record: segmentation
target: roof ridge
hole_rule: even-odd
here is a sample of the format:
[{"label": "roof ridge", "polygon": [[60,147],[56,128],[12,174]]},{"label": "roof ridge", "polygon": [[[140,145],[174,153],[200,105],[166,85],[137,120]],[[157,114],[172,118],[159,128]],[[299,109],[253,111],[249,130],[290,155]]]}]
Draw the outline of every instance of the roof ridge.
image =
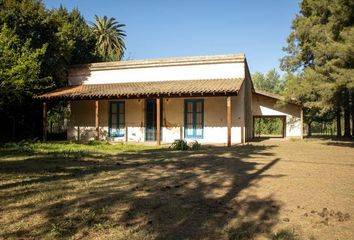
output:
[{"label": "roof ridge", "polygon": [[244,53],[240,53],[238,54],[211,55],[199,56],[190,56],[184,57],[164,58],[148,59],[134,60],[128,60],[109,62],[100,62],[84,64],[70,66],[70,68],[88,68],[92,70],[97,70],[106,69],[117,68],[124,67],[122,68],[132,67],[130,68],[139,67],[148,67],[161,66],[191,64],[203,64],[223,62],[237,62],[244,61],[246,57]]},{"label": "roof ridge", "polygon": [[130,84],[134,83],[138,84],[141,83],[145,84],[156,83],[168,83],[173,82],[192,81],[216,81],[235,80],[242,80],[242,81],[246,78],[242,77],[232,77],[228,78],[208,78],[188,79],[184,79],[166,80],[146,81],[138,81],[140,82],[134,81],[121,82],[111,83],[97,83],[91,84],[89,83],[77,85],[72,85],[68,87],[81,86],[86,86],[91,85],[89,86],[96,85],[105,85]]}]

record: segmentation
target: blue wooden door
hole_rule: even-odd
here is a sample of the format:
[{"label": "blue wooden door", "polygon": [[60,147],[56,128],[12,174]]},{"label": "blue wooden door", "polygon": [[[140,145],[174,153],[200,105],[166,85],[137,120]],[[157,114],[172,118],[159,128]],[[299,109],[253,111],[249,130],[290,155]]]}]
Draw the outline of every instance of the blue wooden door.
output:
[{"label": "blue wooden door", "polygon": [[185,138],[199,139],[203,138],[204,120],[204,104],[203,99],[186,99],[185,102],[185,114],[184,118],[185,126],[185,130],[184,132]]},{"label": "blue wooden door", "polygon": [[123,101],[111,101],[109,105],[109,136],[112,137],[121,137],[125,136],[125,102]]},{"label": "blue wooden door", "polygon": [[[145,141],[156,141],[157,123],[156,118],[157,120],[157,110],[156,99],[146,99],[145,102]],[[161,97],[161,111],[160,118],[161,128],[162,130],[163,112],[163,101]],[[162,139],[162,131],[160,131],[160,139]]]},{"label": "blue wooden door", "polygon": [[156,125],[157,127],[156,118],[156,99],[146,99],[145,104],[145,140],[148,141],[156,141]]}]

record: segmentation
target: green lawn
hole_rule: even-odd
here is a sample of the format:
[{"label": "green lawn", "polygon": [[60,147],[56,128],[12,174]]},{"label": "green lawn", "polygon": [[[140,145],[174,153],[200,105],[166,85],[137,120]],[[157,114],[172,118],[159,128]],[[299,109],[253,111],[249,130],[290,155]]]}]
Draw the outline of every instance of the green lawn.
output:
[{"label": "green lawn", "polygon": [[[250,239],[254,238],[277,239],[309,238],[320,239],[329,234],[347,239],[353,236],[351,217],[353,213],[350,203],[353,196],[351,192],[352,186],[353,146],[351,142],[346,145],[330,141],[287,141],[280,140],[256,143],[229,148],[223,147],[210,147],[195,151],[174,151],[170,149],[138,145],[113,145],[94,142],[90,144],[56,143],[8,144],[0,148],[0,196],[1,200],[0,213],[0,239],[54,239]],[[316,225],[320,233],[313,232],[313,224],[323,219],[312,212],[322,211],[323,207],[337,216],[338,212],[342,214],[327,225]],[[329,178],[339,175],[341,176],[335,182]],[[314,189],[325,189],[326,193],[318,192]],[[332,153],[336,158],[333,163],[330,159]],[[305,211],[310,216],[303,219]]]}]

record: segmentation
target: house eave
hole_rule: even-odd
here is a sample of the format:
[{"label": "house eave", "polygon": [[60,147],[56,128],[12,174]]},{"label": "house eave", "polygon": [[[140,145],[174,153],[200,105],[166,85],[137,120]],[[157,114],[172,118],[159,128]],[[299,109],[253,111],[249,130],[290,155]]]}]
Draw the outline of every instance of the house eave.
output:
[{"label": "house eave", "polygon": [[96,96],[70,96],[46,97],[35,97],[35,99],[38,99],[42,101],[53,101],[58,100],[69,101],[92,100],[115,100],[122,99],[120,100],[134,99],[138,99],[161,98],[187,98],[192,97],[190,98],[215,97],[216,97],[238,96],[239,92],[240,91],[234,91],[234,92],[212,93],[206,93],[200,92],[202,93],[184,94],[154,94],[148,95],[144,94],[140,95],[118,95]]},{"label": "house eave", "polygon": [[155,67],[174,66],[192,65],[209,64],[237,63],[244,62],[245,58],[245,54],[229,54],[227,55],[221,55],[199,56],[188,57],[168,58],[155,59],[137,60],[128,60],[112,62],[104,62],[92,63],[88,64],[74,65],[70,66],[69,70],[80,69],[89,69],[90,71],[109,70],[123,69]]}]

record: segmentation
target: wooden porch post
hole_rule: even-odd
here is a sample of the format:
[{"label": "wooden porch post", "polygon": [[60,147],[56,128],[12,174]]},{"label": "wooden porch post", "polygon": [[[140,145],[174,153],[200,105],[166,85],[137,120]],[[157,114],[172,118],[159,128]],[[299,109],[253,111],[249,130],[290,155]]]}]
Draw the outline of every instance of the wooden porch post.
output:
[{"label": "wooden porch post", "polygon": [[98,140],[99,140],[99,103],[97,99],[95,102],[95,139]]},{"label": "wooden porch post", "polygon": [[232,121],[231,116],[231,96],[227,96],[227,120],[226,118],[227,122],[227,146],[230,147],[231,145],[231,119]]},{"label": "wooden porch post", "polygon": [[160,145],[161,141],[160,136],[161,138],[161,131],[160,133],[161,129],[161,98],[158,97],[156,100],[156,105],[157,103],[156,110],[157,115],[156,122],[156,129],[157,127],[156,135],[157,145]]},{"label": "wooden porch post", "polygon": [[45,102],[43,102],[43,142],[47,141],[47,128],[48,124],[47,109],[47,103]]}]

